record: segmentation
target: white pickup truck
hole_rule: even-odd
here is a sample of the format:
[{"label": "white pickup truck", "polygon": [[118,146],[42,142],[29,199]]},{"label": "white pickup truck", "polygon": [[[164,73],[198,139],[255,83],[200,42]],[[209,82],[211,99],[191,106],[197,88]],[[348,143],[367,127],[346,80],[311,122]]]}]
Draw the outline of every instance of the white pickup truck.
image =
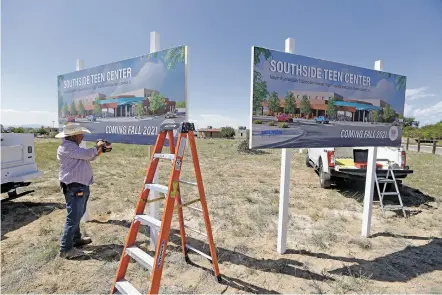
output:
[{"label": "white pickup truck", "polygon": [[7,191],[10,197],[16,195],[16,188],[20,187],[27,186],[31,183],[30,180],[40,177],[44,173],[38,170],[35,161],[34,138],[34,134],[16,133],[1,133],[1,193],[6,193]]},{"label": "white pickup truck", "polygon": [[[334,148],[311,148],[307,149],[306,163],[307,167],[313,167],[318,173],[321,187],[325,188],[329,188],[332,183],[336,183],[340,180],[361,180],[366,178],[366,170],[368,154],[368,147],[338,147]],[[377,147],[376,173],[378,177],[385,177],[389,166],[391,166],[398,183],[409,174],[413,173],[406,164],[406,152],[402,147],[398,148],[392,147]]]}]

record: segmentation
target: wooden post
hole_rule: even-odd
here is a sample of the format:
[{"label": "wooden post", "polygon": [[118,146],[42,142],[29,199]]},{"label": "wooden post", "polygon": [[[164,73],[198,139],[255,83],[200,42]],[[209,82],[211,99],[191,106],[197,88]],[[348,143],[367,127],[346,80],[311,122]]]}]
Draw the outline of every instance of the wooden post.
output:
[{"label": "wooden post", "polygon": [[420,152],[420,138],[418,138],[418,146],[417,151]]},{"label": "wooden post", "polygon": [[406,151],[410,150],[409,149],[409,139],[411,138],[407,137],[406,146]]},{"label": "wooden post", "polygon": [[433,146],[432,153],[435,154],[436,153],[437,141],[436,139],[433,139]]}]

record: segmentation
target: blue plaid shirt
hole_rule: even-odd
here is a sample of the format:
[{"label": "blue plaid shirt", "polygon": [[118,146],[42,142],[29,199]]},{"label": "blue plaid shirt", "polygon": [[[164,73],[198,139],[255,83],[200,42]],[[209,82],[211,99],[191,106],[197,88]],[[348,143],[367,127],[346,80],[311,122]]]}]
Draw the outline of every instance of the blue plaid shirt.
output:
[{"label": "blue plaid shirt", "polygon": [[96,148],[85,149],[80,147],[76,143],[63,138],[62,142],[57,151],[57,158],[60,164],[59,177],[59,181],[65,183],[66,185],[74,182],[89,185],[94,183],[93,171],[90,162],[96,159],[98,155],[98,152]]}]

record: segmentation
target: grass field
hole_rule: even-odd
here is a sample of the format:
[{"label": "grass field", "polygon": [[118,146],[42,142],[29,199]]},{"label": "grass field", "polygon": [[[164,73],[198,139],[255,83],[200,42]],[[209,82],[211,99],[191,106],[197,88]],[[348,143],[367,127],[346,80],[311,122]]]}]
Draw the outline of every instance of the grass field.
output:
[{"label": "grass field", "polygon": [[[320,188],[317,174],[304,165],[304,155],[294,152],[292,164],[287,254],[279,255],[276,251],[280,169],[280,150],[254,155],[238,154],[238,140],[198,140],[197,144],[223,282],[218,284],[210,274],[211,265],[202,257],[190,253],[190,258],[197,265],[188,265],[182,260],[177,219],[175,215],[162,281],[161,293],[414,293],[442,293],[442,156],[408,152],[408,163],[415,173],[404,180],[403,196],[405,204],[411,208],[410,215],[407,219],[393,213],[382,219],[377,202],[374,206],[371,239],[360,238],[362,209],[363,187],[354,184],[328,190]],[[36,142],[38,168],[46,173],[27,188],[33,192],[11,201],[2,202],[1,247],[1,293],[108,293],[114,276],[147,166],[147,151],[146,147],[115,144],[112,152],[102,156],[93,163],[96,182],[91,188],[92,192],[89,205],[92,221],[82,225],[82,230],[93,238],[93,244],[84,247],[89,254],[88,260],[70,261],[58,258],[58,245],[65,218],[64,199],[58,187],[58,164],[55,157],[58,140],[44,139]],[[147,290],[148,275],[135,263],[130,263],[128,279],[143,292]],[[197,213],[184,209],[186,224],[203,229],[203,220]],[[188,232],[190,244],[209,253],[205,238]],[[183,179],[193,180],[193,170],[187,151],[183,166]],[[148,228],[144,228],[138,238],[139,246],[149,252]],[[160,167],[160,180],[165,185],[171,165],[163,161]],[[196,197],[196,189],[182,187],[183,202]]]}]

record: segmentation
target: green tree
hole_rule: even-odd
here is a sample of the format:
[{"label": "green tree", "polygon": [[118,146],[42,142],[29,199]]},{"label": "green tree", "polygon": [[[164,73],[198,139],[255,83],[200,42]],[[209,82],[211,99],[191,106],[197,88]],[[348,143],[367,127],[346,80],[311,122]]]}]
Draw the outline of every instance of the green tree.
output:
[{"label": "green tree", "polygon": [[12,127],[12,132],[15,133],[25,133],[25,129],[22,127],[14,127],[13,129]]},{"label": "green tree", "polygon": [[228,126],[226,127],[222,127],[220,131],[221,132],[221,136],[224,138],[230,138],[234,137],[235,133],[235,131],[232,127],[228,127]]},{"label": "green tree", "polygon": [[380,112],[376,110],[372,112],[372,116],[373,122],[380,122],[380,118],[381,118],[379,113]]},{"label": "green tree", "polygon": [[59,75],[57,80],[58,82],[58,106],[59,116],[61,111],[64,105],[63,93],[62,88],[63,90],[63,83],[64,77],[63,75]]},{"label": "green tree", "polygon": [[296,100],[294,95],[293,92],[289,91],[288,91],[286,96],[285,99],[285,104],[284,111],[289,114],[294,114],[296,109]]},{"label": "green tree", "polygon": [[185,59],[185,46],[180,46],[182,47],[177,47],[166,50],[163,50],[158,52],[154,52],[147,55],[148,60],[149,59],[153,58],[157,59],[161,57],[166,65],[167,69],[170,70],[174,70],[177,63],[183,63],[184,65]]},{"label": "green tree", "polygon": [[308,95],[303,95],[300,105],[300,110],[302,114],[306,115],[310,115],[311,111],[311,107],[310,102],[307,96]]},{"label": "green tree", "polygon": [[65,117],[69,115],[69,108],[67,103],[65,101],[64,103],[63,110],[63,114]]},{"label": "green tree", "polygon": [[186,106],[186,102],[184,101],[177,101],[175,107],[178,108],[185,108]]},{"label": "green tree", "polygon": [[383,108],[382,117],[383,121],[387,123],[390,123],[394,121],[395,117],[395,111],[391,108],[389,104],[388,104]]},{"label": "green tree", "polygon": [[77,109],[77,107],[74,100],[73,100],[71,104],[70,111],[71,115],[75,115],[74,116],[78,114]]},{"label": "green tree", "polygon": [[101,116],[102,112],[101,108],[99,103],[100,99],[99,97],[96,97],[94,105],[94,109],[93,111],[96,116]]},{"label": "green tree", "polygon": [[253,92],[253,107],[255,112],[260,108],[262,107],[262,103],[263,103],[268,94],[267,86],[267,82],[262,80],[262,75],[258,71],[254,71]]},{"label": "green tree", "polygon": [[138,102],[136,105],[136,112],[137,116],[141,117],[142,116],[144,115],[144,106],[142,102]]},{"label": "green tree", "polygon": [[327,113],[330,119],[336,119],[338,110],[336,104],[335,105],[336,99],[332,97],[329,97],[327,107]]},{"label": "green tree", "polygon": [[273,91],[270,96],[269,100],[268,101],[269,110],[272,112],[279,112],[281,106],[280,105],[280,100],[278,96],[277,92]]},{"label": "green tree", "polygon": [[35,133],[42,134],[48,134],[48,131],[43,127],[45,126],[41,126],[40,128],[35,131]]},{"label": "green tree", "polygon": [[149,110],[154,114],[159,110],[165,107],[166,106],[166,102],[164,97],[159,93],[157,92],[153,92],[150,101],[149,106]]},{"label": "green tree", "polygon": [[[267,82],[262,79],[262,74],[254,69],[253,76],[253,104],[254,112],[263,106],[261,105],[269,94],[267,88]],[[272,56],[270,50],[259,47],[254,47],[254,66],[258,65],[261,61],[261,57],[263,56],[265,60],[269,60]]]},{"label": "green tree", "polygon": [[78,113],[80,116],[84,116],[85,114],[85,110],[84,105],[81,99],[78,103]]}]

